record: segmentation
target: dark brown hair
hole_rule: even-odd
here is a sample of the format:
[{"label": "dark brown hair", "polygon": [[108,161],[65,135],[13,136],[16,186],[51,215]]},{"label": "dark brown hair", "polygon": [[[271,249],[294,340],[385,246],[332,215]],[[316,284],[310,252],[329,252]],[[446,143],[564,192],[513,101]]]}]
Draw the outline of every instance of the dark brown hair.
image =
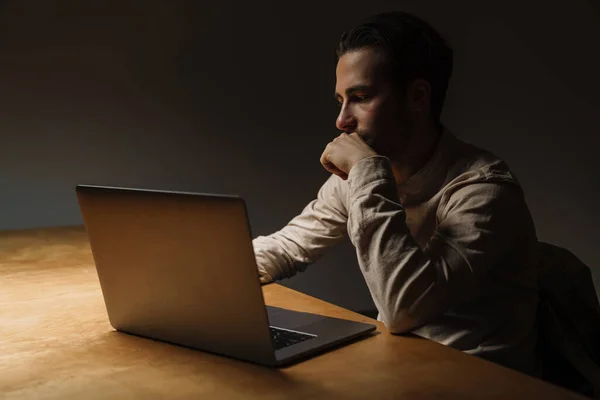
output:
[{"label": "dark brown hair", "polygon": [[391,78],[399,90],[404,90],[407,84],[418,78],[428,81],[431,87],[431,115],[435,122],[439,123],[453,66],[453,52],[450,46],[439,33],[423,20],[409,13],[396,11],[379,14],[371,17],[356,27],[342,34],[336,50],[336,63],[342,55],[347,52],[367,47],[372,47],[381,51],[384,59],[390,63]]}]

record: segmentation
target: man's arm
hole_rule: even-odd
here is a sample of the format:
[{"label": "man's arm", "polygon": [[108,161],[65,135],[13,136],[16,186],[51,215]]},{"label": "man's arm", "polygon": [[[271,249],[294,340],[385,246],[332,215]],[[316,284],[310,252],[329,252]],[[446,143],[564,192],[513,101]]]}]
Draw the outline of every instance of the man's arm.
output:
[{"label": "man's arm", "polygon": [[324,252],[328,248],[340,242],[347,233],[347,220],[348,216],[344,201],[346,193],[341,186],[339,177],[332,175],[319,190],[317,198],[309,203],[300,214],[290,221],[283,229],[268,236],[259,236],[252,241],[256,257],[261,283],[268,283],[275,280],[292,276],[298,271],[304,270],[308,264],[314,263]]},{"label": "man's arm", "polygon": [[354,165],[349,174],[348,228],[351,239],[356,248],[360,266],[375,303],[388,330],[394,333],[408,332],[424,324],[472,295],[476,289],[479,281],[510,254],[513,259],[525,260],[527,255],[515,256],[515,252],[527,251],[524,245],[532,233],[524,223],[530,216],[518,184],[505,176],[487,176],[482,173],[476,178],[457,184],[443,203],[444,208],[437,214],[440,222],[434,235],[423,250],[413,239],[405,222],[405,211],[399,202],[395,181],[388,158],[378,156],[364,159]]}]

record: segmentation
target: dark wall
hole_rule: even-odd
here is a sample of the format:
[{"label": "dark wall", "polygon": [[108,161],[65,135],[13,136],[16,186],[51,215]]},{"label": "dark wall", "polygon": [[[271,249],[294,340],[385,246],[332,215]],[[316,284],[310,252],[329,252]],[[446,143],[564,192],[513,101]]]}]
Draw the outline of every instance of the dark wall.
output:
[{"label": "dark wall", "polygon": [[[89,183],[238,194],[247,198],[254,235],[266,234],[280,228],[312,199],[327,176],[318,161],[325,144],[337,134],[334,124],[337,108],[332,96],[335,82],[333,52],[339,33],[367,14],[392,9],[414,11],[426,18],[449,39],[456,51],[455,71],[443,119],[458,137],[490,149],[507,160],[523,183],[541,239],[569,247],[594,270],[597,288],[600,284],[600,256],[595,237],[600,218],[596,205],[600,200],[600,183],[597,156],[600,127],[600,62],[594,55],[600,35],[600,20],[597,2],[579,0],[559,3],[507,1],[484,7],[477,2],[387,1],[307,2],[292,7],[284,2],[106,1],[102,2],[17,0],[0,2],[0,230],[82,223],[73,190],[76,183]],[[373,306],[359,271],[352,246],[347,243],[327,254],[317,265],[284,284],[358,311]]]}]

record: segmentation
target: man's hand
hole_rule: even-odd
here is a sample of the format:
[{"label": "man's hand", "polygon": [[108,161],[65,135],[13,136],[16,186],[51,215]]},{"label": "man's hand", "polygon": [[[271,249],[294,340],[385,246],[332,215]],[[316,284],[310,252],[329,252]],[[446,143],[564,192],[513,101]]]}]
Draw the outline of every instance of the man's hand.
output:
[{"label": "man's hand", "polygon": [[363,159],[378,154],[363,141],[357,133],[343,133],[329,143],[322,154],[320,161],[326,170],[346,180],[351,169],[357,162]]}]

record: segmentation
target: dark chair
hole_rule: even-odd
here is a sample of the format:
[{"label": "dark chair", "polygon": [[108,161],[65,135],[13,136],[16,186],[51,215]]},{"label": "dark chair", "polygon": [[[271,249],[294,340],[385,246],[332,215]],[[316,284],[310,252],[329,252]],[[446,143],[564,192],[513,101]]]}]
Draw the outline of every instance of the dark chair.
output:
[{"label": "dark chair", "polygon": [[539,328],[539,349],[543,362],[543,379],[585,395],[600,398],[600,306],[589,268],[571,252],[563,248],[546,243],[540,242],[538,246],[538,277],[540,289]]}]

